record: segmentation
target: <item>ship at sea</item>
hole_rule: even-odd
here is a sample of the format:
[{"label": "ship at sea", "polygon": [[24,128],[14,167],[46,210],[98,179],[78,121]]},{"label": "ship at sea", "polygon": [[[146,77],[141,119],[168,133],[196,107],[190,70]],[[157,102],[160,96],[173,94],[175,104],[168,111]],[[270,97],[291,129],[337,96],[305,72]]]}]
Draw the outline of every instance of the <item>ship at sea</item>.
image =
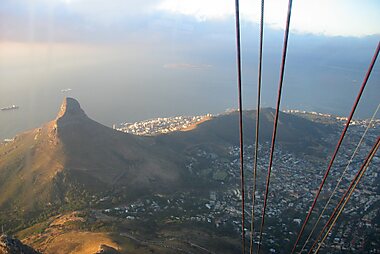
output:
[{"label": "ship at sea", "polygon": [[19,106],[15,105],[11,105],[11,106],[1,108],[0,110],[2,111],[13,110],[19,109]]}]

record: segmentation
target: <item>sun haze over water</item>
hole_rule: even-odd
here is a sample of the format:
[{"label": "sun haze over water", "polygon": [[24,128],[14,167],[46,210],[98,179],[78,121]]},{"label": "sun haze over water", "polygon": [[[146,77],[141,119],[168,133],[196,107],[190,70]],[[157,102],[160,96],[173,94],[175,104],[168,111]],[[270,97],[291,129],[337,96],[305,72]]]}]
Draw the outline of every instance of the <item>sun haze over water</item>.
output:
[{"label": "sun haze over water", "polygon": [[[10,137],[21,131],[38,126],[53,117],[63,98],[68,95],[78,98],[92,117],[109,126],[115,123],[140,120],[161,116],[218,113],[228,108],[236,108],[236,79],[233,1],[179,1],[171,0],[125,1],[53,0],[17,1],[5,0],[0,2],[0,108],[15,104],[21,108],[16,112],[0,112],[0,138]],[[317,1],[308,0],[294,2],[283,103],[283,108],[298,109],[346,115],[357,92],[380,34],[379,17],[380,5],[378,1],[355,1],[351,0]],[[263,106],[274,106],[278,79],[281,44],[287,0],[268,1],[265,19],[265,36],[263,78]],[[259,1],[241,1],[242,23],[243,73],[244,108],[254,108],[256,91]],[[370,79],[370,83],[358,111],[357,117],[368,117],[378,103],[380,72],[377,64]]]}]

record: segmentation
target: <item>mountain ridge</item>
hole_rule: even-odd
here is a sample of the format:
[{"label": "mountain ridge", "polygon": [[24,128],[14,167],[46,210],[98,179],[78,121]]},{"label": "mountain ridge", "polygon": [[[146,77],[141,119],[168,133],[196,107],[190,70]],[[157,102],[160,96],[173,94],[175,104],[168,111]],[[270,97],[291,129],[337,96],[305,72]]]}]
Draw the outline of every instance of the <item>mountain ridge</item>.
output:
[{"label": "mountain ridge", "polygon": [[[36,129],[19,134],[11,143],[0,144],[0,207],[5,212],[0,215],[0,222],[14,219],[13,224],[21,225],[39,216],[48,216],[43,211],[53,212],[87,207],[93,202],[94,196],[99,199],[111,192],[124,199],[131,199],[149,194],[171,192],[188,188],[198,188],[203,183],[188,171],[185,164],[190,150],[199,146],[207,146],[222,152],[228,146],[238,145],[238,116],[237,112],[219,116],[203,122],[190,131],[180,131],[153,137],[136,136],[118,131],[105,126],[89,118],[81,107],[78,101],[72,98],[65,98],[60,108],[56,118]],[[302,152],[317,153],[322,142],[321,138],[326,130],[322,125],[313,123],[302,118],[282,113],[279,122],[278,143],[291,149],[295,147],[303,146]],[[260,143],[270,140],[274,114],[272,109],[263,109],[262,115]],[[254,142],[255,111],[246,111],[244,115],[246,145]]]}]

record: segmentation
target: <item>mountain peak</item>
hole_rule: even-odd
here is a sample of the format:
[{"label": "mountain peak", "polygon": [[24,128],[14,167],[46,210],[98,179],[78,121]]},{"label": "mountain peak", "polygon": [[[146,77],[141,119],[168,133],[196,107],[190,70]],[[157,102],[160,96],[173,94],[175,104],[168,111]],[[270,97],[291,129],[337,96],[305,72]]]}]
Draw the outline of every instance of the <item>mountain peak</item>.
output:
[{"label": "mountain peak", "polygon": [[79,103],[76,99],[70,97],[66,97],[63,102],[61,106],[60,110],[58,114],[57,119],[60,119],[68,117],[86,117],[86,115],[84,111],[82,109]]}]

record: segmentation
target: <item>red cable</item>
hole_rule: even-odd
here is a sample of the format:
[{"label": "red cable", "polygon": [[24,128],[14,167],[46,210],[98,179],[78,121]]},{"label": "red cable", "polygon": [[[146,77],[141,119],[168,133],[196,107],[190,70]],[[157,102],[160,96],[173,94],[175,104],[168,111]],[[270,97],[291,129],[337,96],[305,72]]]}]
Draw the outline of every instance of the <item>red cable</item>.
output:
[{"label": "red cable", "polygon": [[334,218],[337,213],[339,208],[346,198],[348,194],[353,187],[355,183],[359,177],[369,161],[372,157],[373,153],[377,151],[379,145],[380,139],[380,137],[378,137],[370,152],[359,170],[355,176],[352,180],[348,188],[344,194],[335,208],[329,219],[314,242],[308,253],[310,254],[321,237],[326,229]]},{"label": "red cable", "polygon": [[270,155],[269,164],[266,182],[266,189],[264,197],[264,204],[262,212],[262,217],[260,230],[258,250],[257,253],[259,253],[261,248],[263,230],[265,221],[265,217],[269,188],[271,172],[273,161],[273,157],[275,146],[276,137],[277,131],[278,121],[280,106],[284,73],[286,60],[287,48],[289,32],[291,13],[292,4],[292,0],[289,0],[288,7],[286,26],[284,37],[284,42],[282,55],[282,59],[280,71],[280,75],[277,100],[276,111],[273,130],[272,138]]},{"label": "red cable", "polygon": [[259,42],[260,40],[259,51],[259,55],[258,76],[258,80],[257,103],[256,120],[255,147],[254,159],[253,176],[252,200],[251,223],[250,246],[250,254],[253,254],[253,242],[255,227],[255,209],[256,195],[255,197],[256,187],[257,169],[259,138],[260,115],[261,93],[262,70],[263,48],[263,44],[264,22],[264,0],[261,0],[261,10],[260,29]]},{"label": "red cable", "polygon": [[340,138],[336,147],[333,155],[331,159],[328,167],[324,175],[321,183],[318,189],[317,193],[304,222],[299,233],[296,241],[291,252],[293,254],[295,251],[298,243],[303,233],[307,223],[315,206],[321,191],[323,187],[329,173],[332,167],[334,161],[336,157],[342,142],[349,126],[358,104],[360,100],[362,94],[369,78],[374,65],[378,56],[380,48],[380,43],[379,41],[377,48],[373,57],[370,65],[365,77],[358,95],[353,106],[350,114],[348,118],[344,129],[341,134]]},{"label": "red cable", "polygon": [[241,75],[242,77],[241,64],[241,55],[240,28],[239,5],[239,0],[235,0],[235,6],[236,16],[235,14],[236,22],[236,38],[237,60],[238,93],[239,109],[239,124],[240,158],[240,164],[241,186],[241,194],[242,200],[241,204],[242,210],[242,228],[241,226],[242,232],[242,253],[245,254],[245,197],[244,174],[244,163],[243,146],[244,148],[243,139],[243,122],[242,117],[243,119],[242,94],[242,82]]}]

